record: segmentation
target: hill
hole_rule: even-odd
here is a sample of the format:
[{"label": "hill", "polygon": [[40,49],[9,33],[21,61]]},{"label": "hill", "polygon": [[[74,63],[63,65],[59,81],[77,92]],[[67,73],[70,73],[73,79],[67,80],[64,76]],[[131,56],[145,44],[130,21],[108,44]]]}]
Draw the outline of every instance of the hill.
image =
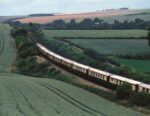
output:
[{"label": "hill", "polygon": [[145,12],[143,13],[147,12],[146,13],[150,11],[148,10],[115,10],[111,11],[100,11],[87,13],[73,14],[65,14],[54,16],[49,16],[37,17],[23,18],[16,21],[19,21],[23,23],[28,23],[32,22],[33,23],[37,23],[42,24],[52,22],[55,20],[61,19],[66,20],[74,19],[81,20],[85,18],[93,18],[97,17],[102,18],[108,18],[114,16],[123,16],[131,14],[141,13]]},{"label": "hill", "polygon": [[31,14],[27,16],[33,17],[46,16],[54,16],[54,14],[46,14],[40,13],[42,14]]},{"label": "hill", "polygon": [[53,115],[58,116],[62,115],[67,116],[93,116],[91,115],[98,116],[116,116],[121,114],[121,116],[144,116],[143,114],[133,111],[110,102],[102,98],[88,92],[79,88],[66,83],[50,79],[41,79],[24,76],[15,74],[0,74],[0,94],[1,92],[0,101],[1,106],[0,109],[0,114],[4,116],[8,115],[11,116],[13,115],[18,116],[24,115],[33,116],[48,116]]},{"label": "hill", "polygon": [[0,16],[0,23],[10,20],[17,20],[15,19],[25,18],[27,16]]}]

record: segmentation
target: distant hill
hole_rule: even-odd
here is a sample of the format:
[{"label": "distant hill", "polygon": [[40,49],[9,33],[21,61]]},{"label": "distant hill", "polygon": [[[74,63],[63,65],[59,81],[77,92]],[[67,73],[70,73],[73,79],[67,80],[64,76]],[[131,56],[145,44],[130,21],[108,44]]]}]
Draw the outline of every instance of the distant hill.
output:
[{"label": "distant hill", "polygon": [[10,20],[14,20],[22,18],[26,18],[26,16],[0,16],[0,23]]},{"label": "distant hill", "polygon": [[[150,10],[146,9],[145,10],[143,9],[139,10],[135,9],[137,10],[125,8],[122,8],[120,9],[108,11],[98,11],[86,13],[70,14],[59,14],[52,16],[50,15],[52,14],[33,14],[29,16],[35,16],[37,17],[33,17],[23,18],[16,21],[19,21],[23,23],[28,23],[32,22],[33,23],[37,23],[41,24],[53,22],[55,20],[61,19],[63,20],[67,20],[74,19],[78,20],[78,21],[83,19],[86,18],[93,18],[97,17],[102,19],[105,18],[120,16],[124,16],[132,14],[142,13],[150,13]],[[146,15],[148,14],[144,14]],[[49,15],[51,16],[48,16]]]},{"label": "distant hill", "polygon": [[31,17],[44,16],[54,16],[56,14],[44,14],[40,13],[42,14],[33,14],[27,15]]}]

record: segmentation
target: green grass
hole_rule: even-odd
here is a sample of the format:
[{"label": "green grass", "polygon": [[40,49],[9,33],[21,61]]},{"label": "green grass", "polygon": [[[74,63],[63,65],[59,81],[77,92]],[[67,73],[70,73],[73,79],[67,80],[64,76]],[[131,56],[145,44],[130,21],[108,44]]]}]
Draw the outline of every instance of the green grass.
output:
[{"label": "green grass", "polygon": [[150,73],[150,60],[136,60],[132,59],[134,60],[128,59],[118,59],[120,58],[116,59],[117,62],[118,60],[118,62],[127,66],[136,70],[137,71],[139,71],[145,73]]},{"label": "green grass", "polygon": [[10,27],[8,25],[4,24],[0,24],[0,72],[9,72],[11,63],[13,62],[13,59],[15,55],[15,50],[14,46],[15,46],[13,39],[10,35]]},{"label": "green grass", "polygon": [[36,115],[43,116],[61,116],[59,115],[68,116],[91,116],[93,115],[100,116],[104,115],[109,116],[145,116],[142,114],[123,107],[115,104],[84,90],[69,84],[51,79],[44,79],[28,77],[14,74],[1,74],[0,77],[0,94],[1,92],[0,99],[0,105],[1,103],[0,111],[0,115],[4,116],[8,115],[9,116],[19,116],[23,115],[32,116],[38,116]]},{"label": "green grass", "polygon": [[110,55],[143,55],[150,54],[150,47],[148,46],[148,42],[147,40],[133,39],[92,39],[94,40],[88,39],[68,39],[68,41],[84,48],[89,48],[95,50],[101,54]]},{"label": "green grass", "polygon": [[148,32],[145,30],[133,29],[131,30],[44,30],[44,32],[48,38],[57,37],[86,37],[93,38],[91,37],[95,38],[93,37],[98,38],[109,38],[109,37],[113,38],[117,37],[117,38],[121,37],[122,38],[134,37],[135,38],[146,37]]}]

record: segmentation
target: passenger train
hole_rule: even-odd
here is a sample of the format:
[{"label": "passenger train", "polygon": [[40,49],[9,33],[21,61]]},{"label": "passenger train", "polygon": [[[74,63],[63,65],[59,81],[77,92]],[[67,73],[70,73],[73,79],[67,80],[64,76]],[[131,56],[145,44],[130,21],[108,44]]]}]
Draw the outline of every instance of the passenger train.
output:
[{"label": "passenger train", "polygon": [[43,55],[49,60],[61,66],[62,66],[72,72],[77,73],[75,74],[80,74],[85,78],[89,79],[95,82],[110,88],[112,89],[116,89],[116,88],[124,83],[128,83],[132,85],[132,90],[134,91],[141,92],[145,92],[150,93],[150,85],[137,81],[120,76],[107,72],[97,69],[81,64],[71,60],[63,57],[49,50],[45,47],[42,45],[38,43],[36,43],[36,47],[42,54]]}]

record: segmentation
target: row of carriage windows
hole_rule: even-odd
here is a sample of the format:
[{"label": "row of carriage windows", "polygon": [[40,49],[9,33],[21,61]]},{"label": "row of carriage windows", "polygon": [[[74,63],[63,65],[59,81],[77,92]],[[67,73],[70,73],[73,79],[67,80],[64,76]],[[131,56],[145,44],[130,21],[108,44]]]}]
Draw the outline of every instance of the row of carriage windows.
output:
[{"label": "row of carriage windows", "polygon": [[146,88],[141,87],[140,90],[140,91],[149,92],[150,92],[150,90]]},{"label": "row of carriage windows", "polygon": [[73,68],[84,73],[86,73],[86,70],[80,67],[74,65]]},{"label": "row of carriage windows", "polygon": [[89,70],[89,75],[99,78],[101,78],[103,80],[107,81],[107,77],[103,75],[90,71]]},{"label": "row of carriage windows", "polygon": [[64,61],[62,61],[62,64],[67,66],[69,67],[73,66],[71,64]]}]

